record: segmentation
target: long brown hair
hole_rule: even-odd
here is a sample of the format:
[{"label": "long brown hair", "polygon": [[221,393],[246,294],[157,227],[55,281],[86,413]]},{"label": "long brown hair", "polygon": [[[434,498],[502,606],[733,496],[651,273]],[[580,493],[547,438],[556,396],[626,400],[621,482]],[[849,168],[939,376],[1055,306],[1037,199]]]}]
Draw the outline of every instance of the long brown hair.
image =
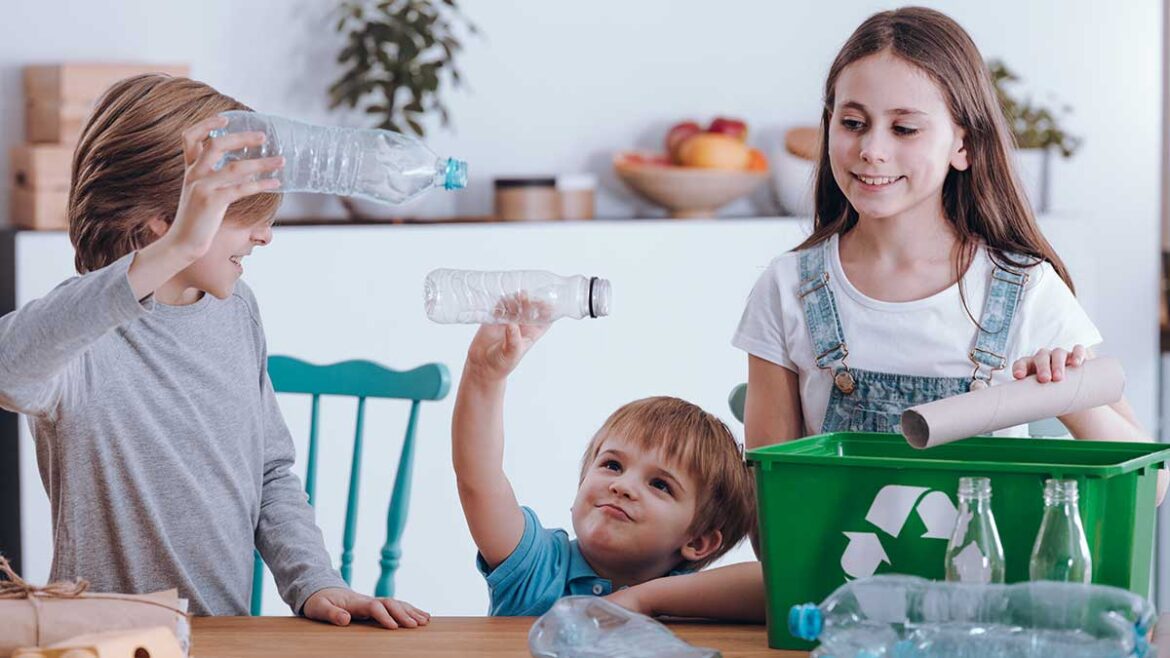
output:
[{"label": "long brown hair", "polygon": [[[68,209],[70,238],[75,250],[75,265],[79,274],[99,269],[156,239],[146,222],[156,216],[169,224],[174,221],[185,172],[181,134],[192,124],[226,110],[248,110],[247,106],[201,82],[156,73],[129,77],[112,85],[97,102],[81,134],[74,155]],[[267,193],[244,198],[230,205],[226,215],[236,221],[257,221],[271,217],[279,205],[280,195]]]},{"label": "long brown hair", "polygon": [[[858,223],[858,215],[834,179],[830,164],[827,138],[835,100],[835,85],[843,69],[858,60],[887,51],[918,68],[931,78],[943,94],[954,122],[965,131],[964,143],[969,164],[967,171],[950,170],[943,183],[942,196],[944,214],[958,236],[957,280],[966,271],[980,243],[986,244],[993,258],[1008,265],[1025,266],[1047,260],[1071,290],[1074,285],[1063,262],[1040,231],[1016,173],[1011,155],[1014,143],[987,68],[973,40],[961,26],[943,13],[922,7],[907,7],[874,14],[856,29],[834,60],[825,84],[819,155],[814,191],[815,208],[814,231],[797,249],[817,245],[835,235],[844,235]],[[1007,254],[1028,257],[1032,263],[1015,263]]]}]

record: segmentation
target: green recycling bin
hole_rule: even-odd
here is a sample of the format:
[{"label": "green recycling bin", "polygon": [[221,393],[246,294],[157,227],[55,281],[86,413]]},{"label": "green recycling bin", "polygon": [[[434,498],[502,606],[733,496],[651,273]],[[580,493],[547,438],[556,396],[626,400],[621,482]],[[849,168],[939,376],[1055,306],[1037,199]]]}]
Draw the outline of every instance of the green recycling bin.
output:
[{"label": "green recycling bin", "polygon": [[1093,582],[1120,587],[1148,597],[1153,555],[1157,469],[1170,461],[1170,448],[1158,444],[1069,440],[977,437],[925,450],[913,449],[900,434],[832,433],[748,451],[747,458],[756,475],[760,530],[760,553],[766,586],[769,647],[807,650],[815,646],[789,635],[786,618],[791,605],[821,601],[846,581],[879,573],[904,573],[940,580],[944,578],[944,555],[956,515],[958,479],[964,476],[988,476],[992,487],[991,505],[1004,547],[1007,583],[1028,580],[1028,563],[1043,511],[1043,480],[1054,477],[1077,480],[1081,515],[1093,562]]}]

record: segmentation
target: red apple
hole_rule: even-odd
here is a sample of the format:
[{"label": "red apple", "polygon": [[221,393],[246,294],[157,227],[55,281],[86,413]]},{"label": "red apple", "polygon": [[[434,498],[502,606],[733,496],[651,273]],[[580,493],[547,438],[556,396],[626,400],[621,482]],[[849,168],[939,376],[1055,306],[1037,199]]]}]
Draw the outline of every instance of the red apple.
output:
[{"label": "red apple", "polygon": [[737,139],[741,141],[746,141],[747,131],[747,127],[745,122],[738,119],[723,117],[716,117],[710,124],[706,131],[710,133],[723,134]]},{"label": "red apple", "polygon": [[666,150],[672,160],[677,162],[677,155],[680,145],[688,138],[694,135],[702,132],[702,128],[697,122],[688,120],[678,123],[671,127],[666,135],[665,142]]}]

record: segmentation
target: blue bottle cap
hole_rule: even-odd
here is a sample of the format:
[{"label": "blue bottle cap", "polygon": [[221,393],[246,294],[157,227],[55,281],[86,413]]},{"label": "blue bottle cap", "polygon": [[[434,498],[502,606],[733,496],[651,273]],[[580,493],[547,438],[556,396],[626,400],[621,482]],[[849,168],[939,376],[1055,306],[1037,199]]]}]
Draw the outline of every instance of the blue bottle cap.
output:
[{"label": "blue bottle cap", "polygon": [[444,189],[449,190],[465,189],[467,182],[467,162],[452,158],[448,158],[446,166]]},{"label": "blue bottle cap", "polygon": [[812,603],[794,605],[791,609],[788,618],[788,625],[790,633],[794,636],[809,641],[817,640],[823,628],[823,620],[821,612],[817,605]]}]

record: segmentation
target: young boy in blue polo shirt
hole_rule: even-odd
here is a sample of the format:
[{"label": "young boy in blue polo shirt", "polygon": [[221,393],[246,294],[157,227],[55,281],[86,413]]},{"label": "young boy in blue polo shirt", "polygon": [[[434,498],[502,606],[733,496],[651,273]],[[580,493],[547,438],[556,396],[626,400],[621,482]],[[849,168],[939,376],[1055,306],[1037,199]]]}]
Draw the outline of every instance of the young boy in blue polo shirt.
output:
[{"label": "young boy in blue polo shirt", "polygon": [[507,377],[548,326],[483,325],[471,343],[456,400],[452,425],[454,465],[464,514],[479,551],[478,566],[487,579],[491,597],[490,614],[500,616],[542,615],[563,595],[613,595],[618,603],[647,614],[761,620],[763,611],[758,562],[724,568],[739,573],[746,591],[704,574],[691,574],[718,558],[742,540],[754,522],[755,506],[749,473],[735,439],[723,422],[693,404],[671,397],[648,398],[624,405],[610,416],[586,448],[572,512],[575,541],[562,529],[544,529],[533,511],[519,505],[502,467],[504,391]]}]

